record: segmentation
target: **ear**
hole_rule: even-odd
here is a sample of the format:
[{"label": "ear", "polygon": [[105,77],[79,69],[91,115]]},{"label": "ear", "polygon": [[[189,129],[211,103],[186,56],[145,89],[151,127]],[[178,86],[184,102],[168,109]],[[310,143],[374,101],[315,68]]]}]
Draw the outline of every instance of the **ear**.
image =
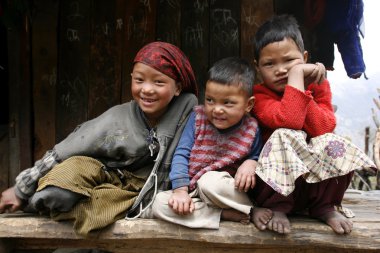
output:
[{"label": "ear", "polygon": [[258,62],[255,60],[254,61],[254,66],[256,70],[256,72],[259,72]]},{"label": "ear", "polygon": [[255,101],[255,97],[254,96],[250,96],[252,97],[249,97],[248,102],[247,100],[246,112],[249,113],[250,113],[254,106]]},{"label": "ear", "polygon": [[304,62],[307,63],[308,61],[308,51],[304,51],[303,56],[304,54]]},{"label": "ear", "polygon": [[182,86],[181,82],[177,82],[176,85],[176,89],[174,94],[175,96],[179,96],[182,90]]}]

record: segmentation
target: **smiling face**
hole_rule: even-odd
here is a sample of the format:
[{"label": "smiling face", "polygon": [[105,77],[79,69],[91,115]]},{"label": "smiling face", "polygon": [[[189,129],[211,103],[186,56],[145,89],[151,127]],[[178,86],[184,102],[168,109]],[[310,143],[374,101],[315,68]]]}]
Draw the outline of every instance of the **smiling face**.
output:
[{"label": "smiling face", "polygon": [[294,41],[288,38],[286,38],[279,42],[274,42],[269,44],[262,48],[260,53],[259,60],[256,64],[256,66],[262,77],[264,85],[276,93],[280,93],[284,92],[285,87],[288,81],[288,72],[294,65],[305,63],[308,55],[306,51],[305,52],[301,52]]},{"label": "smiling face", "polygon": [[131,87],[132,95],[134,99],[145,114],[148,120],[152,123],[157,123],[162,115],[164,114],[167,109],[168,105],[174,96],[178,96],[181,92],[179,85],[176,84],[175,80],[149,66],[139,62],[134,65],[133,72],[131,73],[132,79],[132,83]]},{"label": "smiling face", "polygon": [[253,106],[254,102],[254,97],[249,97],[246,91],[243,90],[240,86],[236,85],[226,85],[211,81],[208,81],[206,85],[205,96],[205,112],[208,119],[210,123],[219,129],[226,129],[238,123],[243,117],[247,113],[249,113]]}]

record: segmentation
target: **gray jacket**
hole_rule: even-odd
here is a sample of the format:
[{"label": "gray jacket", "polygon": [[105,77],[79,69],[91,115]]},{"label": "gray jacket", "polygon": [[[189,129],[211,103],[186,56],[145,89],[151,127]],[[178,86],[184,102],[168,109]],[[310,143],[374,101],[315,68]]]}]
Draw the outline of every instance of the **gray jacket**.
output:
[{"label": "gray jacket", "polygon": [[[136,165],[144,163],[144,159],[150,156],[147,139],[149,134],[142,113],[135,100],[121,105],[114,106],[99,116],[80,125],[68,136],[51,150],[46,153],[44,157],[36,162],[34,166],[20,173],[16,179],[16,195],[24,199],[30,198],[37,188],[38,180],[46,174],[53,166],[70,157],[80,155],[92,157],[100,160],[109,168],[131,168],[136,169]],[[172,99],[167,111],[163,116],[156,127],[157,138],[159,143],[159,151],[153,165],[144,167],[145,174],[149,176],[145,185],[128,213],[132,214],[140,211],[152,201],[156,190],[168,190],[170,182],[168,177],[172,156],[192,108],[197,104],[197,99],[193,94],[185,93]]]}]

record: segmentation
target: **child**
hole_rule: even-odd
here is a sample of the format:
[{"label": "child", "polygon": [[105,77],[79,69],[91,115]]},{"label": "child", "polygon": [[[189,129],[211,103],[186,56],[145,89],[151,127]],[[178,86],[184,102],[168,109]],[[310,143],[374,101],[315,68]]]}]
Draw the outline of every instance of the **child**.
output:
[{"label": "child", "polygon": [[321,63],[311,64],[306,63],[309,54],[305,51],[300,31],[294,18],[287,15],[277,16],[266,22],[259,28],[255,36],[255,63],[264,83],[254,86],[256,102],[253,112],[262,128],[265,145],[259,159],[256,171],[257,177],[256,187],[253,191],[253,197],[258,206],[268,208],[273,211],[273,219],[266,224],[268,229],[281,233],[290,233],[290,225],[287,214],[308,209],[309,215],[325,222],[338,234],[350,233],[353,226],[352,222],[335,210],[334,206],[340,206],[345,191],[349,185],[353,174],[353,170],[364,168],[375,168],[374,163],[361,151],[347,140],[336,135],[332,134],[336,124],[331,98],[331,93],[329,83],[324,77],[325,69]]},{"label": "child", "polygon": [[17,177],[15,186],[1,193],[0,212],[20,210],[29,201],[34,208],[42,212],[48,211],[57,220],[69,219],[74,221],[74,227],[79,234],[87,235],[90,231],[104,227],[125,216],[127,209],[129,215],[140,214],[151,205],[154,189],[168,190],[169,181],[169,166],[172,156],[189,114],[197,103],[197,87],[193,71],[187,58],[180,49],[168,43],[154,42],[143,47],[137,54],[134,60],[131,89],[134,101],[113,107],[98,117],[83,124],[50,151],[31,168],[24,171]]},{"label": "child", "polygon": [[[254,81],[254,72],[248,63],[241,59],[232,57],[220,60],[209,70],[205,93],[205,106],[196,106],[186,125],[173,158],[170,176],[173,190],[159,193],[156,197],[153,206],[153,215],[158,218],[193,228],[206,228],[217,229],[221,219],[246,223],[252,220],[254,210],[246,192],[255,186],[254,170],[261,148],[261,138],[257,121],[248,115],[254,104],[254,98],[252,94],[252,85]],[[270,219],[273,213],[268,209],[261,209],[259,219],[252,221],[259,227],[264,226]]]}]

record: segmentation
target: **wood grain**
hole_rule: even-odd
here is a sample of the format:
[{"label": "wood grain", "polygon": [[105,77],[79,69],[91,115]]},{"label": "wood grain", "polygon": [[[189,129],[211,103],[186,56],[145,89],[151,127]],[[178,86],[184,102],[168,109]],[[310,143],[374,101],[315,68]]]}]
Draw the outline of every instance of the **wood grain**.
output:
[{"label": "wood grain", "polygon": [[56,120],[55,110],[57,74],[57,43],[56,39],[58,18],[58,1],[40,0],[34,1],[35,7],[35,12],[33,20],[32,41],[32,52],[33,56],[32,60],[33,70],[33,104],[34,110],[33,114],[34,120],[34,160],[38,160],[43,156],[45,152],[53,147],[55,143],[55,118]]},{"label": "wood grain", "polygon": [[224,252],[228,251],[237,252],[251,252],[258,249],[262,252],[272,253],[287,252],[306,252],[310,253],[325,252],[380,252],[380,191],[365,192],[350,190],[345,194],[344,206],[350,208],[356,213],[356,217],[352,219],[354,223],[354,231],[349,235],[338,235],[333,232],[330,227],[318,221],[304,217],[291,217],[292,231],[289,235],[281,235],[268,231],[259,231],[252,225],[246,225],[230,222],[222,222],[219,230],[192,229],[158,220],[140,219],[133,221],[119,220],[114,224],[100,231],[92,233],[87,239],[75,234],[70,222],[56,222],[44,217],[37,217],[26,214],[4,215],[0,216],[0,242],[16,249],[47,249],[67,247],[74,248],[96,248],[108,250],[114,252]]}]

